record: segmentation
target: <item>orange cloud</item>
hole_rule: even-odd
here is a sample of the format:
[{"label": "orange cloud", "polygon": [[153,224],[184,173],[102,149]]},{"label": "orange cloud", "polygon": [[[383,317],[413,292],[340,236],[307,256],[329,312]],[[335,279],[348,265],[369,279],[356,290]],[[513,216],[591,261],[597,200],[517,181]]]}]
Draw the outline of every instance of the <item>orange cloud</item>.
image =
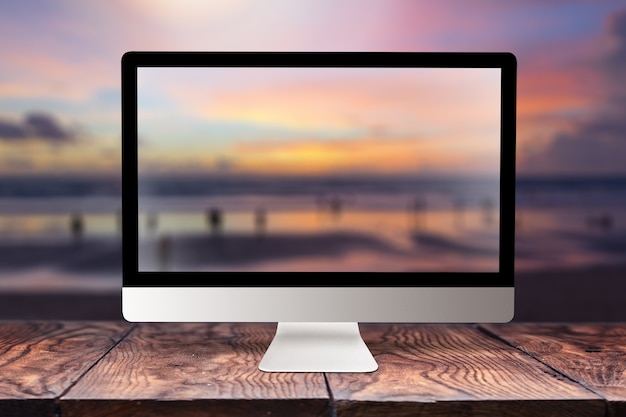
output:
[{"label": "orange cloud", "polygon": [[528,72],[520,74],[518,90],[518,112],[521,118],[558,112],[562,113],[576,109],[587,109],[597,104],[597,100],[603,96],[603,86],[596,74],[587,69],[572,70],[567,72],[560,71],[552,69],[539,72]]},{"label": "orange cloud", "polygon": [[394,138],[388,137],[374,138],[370,137],[360,139],[328,142],[318,141],[302,141],[295,143],[276,142],[248,143],[240,144],[232,150],[237,159],[237,165],[241,171],[265,174],[313,174],[346,173],[399,174],[433,170],[441,172],[453,172],[491,170],[497,168],[492,164],[497,161],[497,155],[491,155],[487,152],[465,152],[461,146],[457,151],[448,149],[447,145],[435,140],[427,140],[408,137]]}]

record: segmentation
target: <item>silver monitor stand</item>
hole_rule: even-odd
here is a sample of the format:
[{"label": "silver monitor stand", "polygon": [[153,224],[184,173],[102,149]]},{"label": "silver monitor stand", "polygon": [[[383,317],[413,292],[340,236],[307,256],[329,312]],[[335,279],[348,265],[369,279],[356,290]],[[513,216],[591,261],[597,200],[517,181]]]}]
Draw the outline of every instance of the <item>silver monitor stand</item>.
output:
[{"label": "silver monitor stand", "polygon": [[360,334],[358,323],[349,322],[345,323],[327,322],[279,322],[275,336],[267,350],[259,365],[260,370],[268,372],[371,372],[377,369],[378,365],[362,338]]},{"label": "silver monitor stand", "polygon": [[371,372],[378,369],[378,365],[361,336],[358,323],[317,323],[279,322],[273,340],[259,364],[259,369],[268,372]]}]

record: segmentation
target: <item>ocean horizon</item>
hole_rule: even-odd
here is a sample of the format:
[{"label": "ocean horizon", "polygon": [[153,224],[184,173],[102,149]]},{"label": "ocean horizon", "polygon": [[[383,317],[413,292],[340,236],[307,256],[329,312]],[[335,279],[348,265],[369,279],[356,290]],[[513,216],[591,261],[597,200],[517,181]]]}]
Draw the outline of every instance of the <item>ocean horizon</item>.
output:
[{"label": "ocean horizon", "polygon": [[[183,198],[196,197],[259,195],[265,196],[340,195],[425,195],[437,202],[437,196],[447,196],[470,205],[479,203],[486,197],[497,198],[497,178],[447,178],[443,177],[407,178],[368,178],[350,177],[290,178],[285,179],[244,177],[205,179],[199,177],[159,176],[142,182],[139,186],[140,196]],[[118,176],[34,176],[0,176],[0,214],[15,213],[54,213],[81,210],[89,212],[109,212],[121,209],[122,181]],[[523,176],[516,179],[516,208],[545,207],[604,205],[626,206],[626,176],[600,177],[577,177]]]}]

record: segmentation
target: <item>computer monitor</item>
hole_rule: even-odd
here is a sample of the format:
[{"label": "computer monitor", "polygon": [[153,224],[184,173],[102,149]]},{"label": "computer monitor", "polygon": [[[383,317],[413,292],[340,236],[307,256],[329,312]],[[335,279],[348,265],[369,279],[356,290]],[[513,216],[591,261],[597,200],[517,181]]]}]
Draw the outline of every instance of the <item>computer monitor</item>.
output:
[{"label": "computer monitor", "polygon": [[276,335],[258,367],[265,371],[370,372],[378,367],[359,333],[359,323],[466,323],[511,321],[514,310],[514,230],[516,57],[508,53],[323,52],[127,52],[122,59],[123,246],[123,317],[132,322],[277,322]]}]

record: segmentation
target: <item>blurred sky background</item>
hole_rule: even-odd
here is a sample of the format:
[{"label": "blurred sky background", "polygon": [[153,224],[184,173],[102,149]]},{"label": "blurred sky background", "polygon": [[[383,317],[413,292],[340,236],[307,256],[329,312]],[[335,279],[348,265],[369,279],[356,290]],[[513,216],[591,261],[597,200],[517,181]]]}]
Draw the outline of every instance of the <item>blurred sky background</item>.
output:
[{"label": "blurred sky background", "polygon": [[[426,1],[412,0],[150,0],[110,0],[106,1],[52,0],[15,1],[0,0],[0,230],[3,243],[9,234],[35,234],[57,226],[67,235],[67,206],[52,207],[53,199],[29,198],[35,182],[40,185],[33,196],[58,195],[56,176],[74,179],[108,177],[102,185],[110,213],[119,208],[119,188],[105,189],[120,175],[121,149],[120,61],[123,54],[130,50],[219,51],[508,51],[518,58],[517,177],[528,180],[518,202],[537,204],[532,177],[542,179],[543,198],[558,194],[555,206],[534,213],[535,227],[520,209],[518,219],[524,226],[516,236],[518,255],[534,252],[541,265],[576,267],[585,262],[617,262],[621,265],[602,294],[618,294],[613,283],[623,280],[623,255],[626,245],[626,4],[623,0]],[[2,279],[8,284],[15,264],[30,266],[36,254],[9,243],[2,247]],[[113,214],[106,218],[91,217],[89,227],[115,230]],[[49,278],[50,270],[34,271],[27,289],[33,289]],[[594,180],[588,185],[545,182],[547,177]],[[116,263],[118,278],[120,255],[118,248],[105,263]],[[598,204],[578,213],[573,210],[592,201],[595,194]],[[94,213],[102,209],[101,200],[90,199]],[[58,258],[56,252],[43,248],[49,260]],[[93,266],[86,251],[82,264]],[[49,217],[25,216],[42,211]],[[574,299],[571,311],[579,311],[579,303]],[[537,287],[528,285],[528,292],[538,292]],[[583,296],[589,289],[578,287]],[[119,281],[112,283],[117,294]]]},{"label": "blurred sky background", "polygon": [[0,7],[0,175],[7,177],[16,174],[77,174],[118,173],[120,164],[120,58],[124,52],[132,50],[405,51],[509,51],[517,54],[519,65],[518,110],[518,173],[523,174],[611,175],[625,174],[626,88],[626,7],[622,1],[487,1],[330,0],[130,1],[2,1]]}]

